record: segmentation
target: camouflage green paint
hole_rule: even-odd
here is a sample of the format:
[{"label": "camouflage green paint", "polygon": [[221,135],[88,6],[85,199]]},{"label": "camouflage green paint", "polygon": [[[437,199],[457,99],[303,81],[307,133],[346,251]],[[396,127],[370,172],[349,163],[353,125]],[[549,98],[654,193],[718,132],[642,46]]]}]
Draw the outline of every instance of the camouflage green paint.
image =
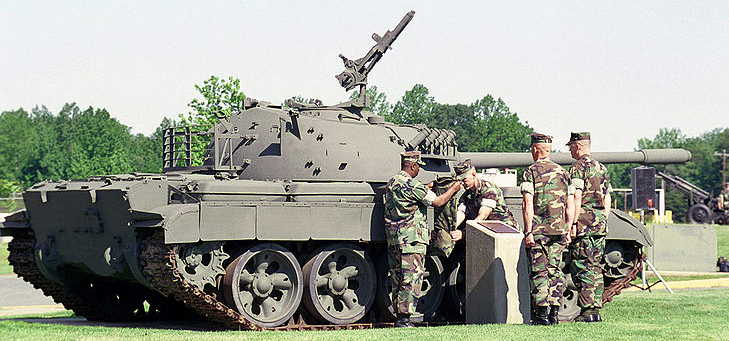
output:
[{"label": "camouflage green paint", "polygon": [[579,236],[570,244],[570,253],[571,259],[570,270],[574,282],[579,292],[577,304],[582,308],[602,308],[602,297],[604,289],[603,274],[601,264],[605,246],[605,236],[591,235]]},{"label": "camouflage green paint", "polygon": [[[455,246],[455,242],[452,239],[449,232],[454,229],[458,200],[457,196],[453,195],[445,205],[434,208],[434,229],[431,233],[431,238],[430,245],[428,249],[428,254],[448,257],[452,252]],[[453,177],[441,177],[434,181],[433,191],[438,195],[444,194],[455,180]]]},{"label": "camouflage green paint", "polygon": [[428,190],[420,181],[410,177],[406,172],[401,171],[388,182],[385,193],[384,202],[385,209],[384,214],[386,238],[389,246],[399,246],[403,253],[425,253],[430,239],[430,232],[426,222],[426,214],[429,203],[425,200]]},{"label": "camouflage green paint", "polygon": [[403,253],[400,247],[396,246],[388,246],[388,263],[390,271],[392,286],[392,305],[395,313],[398,313],[411,315],[415,314],[418,301],[422,294],[421,290],[422,288],[424,273],[424,253]]},{"label": "camouflage green paint", "polygon": [[510,226],[517,227],[516,221],[506,205],[502,190],[489,181],[483,179],[477,178],[477,183],[475,189],[467,190],[461,197],[459,202],[465,206],[466,219],[474,219],[477,215],[484,199],[496,201],[496,204],[487,218],[489,220],[499,220]]},{"label": "camouflage green paint", "polygon": [[570,174],[571,184],[577,189],[582,190],[582,200],[580,204],[580,211],[577,221],[578,225],[577,230],[577,235],[607,235],[607,224],[603,224],[606,219],[604,212],[604,199],[611,187],[607,169],[599,162],[586,155],[575,161],[570,169]]},{"label": "camouflage green paint", "polygon": [[396,313],[414,314],[421,293],[424,271],[423,260],[430,237],[430,232],[426,224],[425,215],[429,204],[426,198],[428,190],[422,183],[411,177],[405,172],[401,171],[390,180],[387,185],[384,198],[385,210],[384,214],[385,224],[385,232],[388,243],[388,264],[392,280],[392,303]]},{"label": "camouflage green paint", "polygon": [[534,215],[532,222],[532,230],[535,235],[562,235],[568,232],[565,214],[568,183],[568,174],[562,167],[546,158],[538,160],[533,164],[525,169],[522,179],[521,191],[533,194]]},{"label": "camouflage green paint", "polygon": [[562,296],[564,289],[564,275],[562,271],[562,254],[565,248],[565,235],[554,235],[550,236],[540,235],[533,235],[536,245],[528,250],[528,254],[530,261],[530,276],[532,287],[532,299],[535,305],[539,306],[558,305],[562,305]]}]

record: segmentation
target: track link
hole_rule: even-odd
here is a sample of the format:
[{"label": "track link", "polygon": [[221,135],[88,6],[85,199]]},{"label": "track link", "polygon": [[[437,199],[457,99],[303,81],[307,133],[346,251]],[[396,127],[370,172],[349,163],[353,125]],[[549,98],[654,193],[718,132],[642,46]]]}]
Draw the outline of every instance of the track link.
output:
[{"label": "track link", "polygon": [[646,259],[646,255],[642,247],[638,247],[639,256],[634,258],[632,264],[632,270],[624,277],[614,281],[608,286],[604,290],[602,299],[603,301],[603,305],[608,302],[611,302],[615,295],[619,295],[623,289],[631,286],[630,283],[637,278],[642,269],[643,265],[643,261]]},{"label": "track link", "polygon": [[307,325],[300,316],[297,322],[293,317],[287,325],[273,328],[264,328],[247,319],[236,311],[230,308],[221,302],[214,296],[201,291],[194,285],[186,281],[177,269],[176,264],[178,244],[165,244],[162,231],[158,230],[142,240],[141,263],[144,274],[157,291],[166,296],[169,295],[193,309],[199,314],[230,329],[245,330],[329,330],[352,329],[365,329],[392,326],[392,323],[367,323],[340,325]]}]

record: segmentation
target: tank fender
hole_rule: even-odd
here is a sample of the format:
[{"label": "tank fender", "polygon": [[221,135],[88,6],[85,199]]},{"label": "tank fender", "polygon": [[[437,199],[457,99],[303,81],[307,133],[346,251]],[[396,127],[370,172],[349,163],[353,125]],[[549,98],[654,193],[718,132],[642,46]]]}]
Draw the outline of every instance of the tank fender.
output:
[{"label": "tank fender", "polygon": [[644,246],[652,246],[653,244],[648,231],[643,223],[624,212],[619,210],[612,210],[608,220],[608,239],[627,240],[634,240],[643,245]]},{"label": "tank fender", "polygon": [[165,243],[193,243],[200,240],[200,224],[199,222],[200,210],[198,202],[190,204],[177,204],[161,206],[156,208],[149,212],[143,211],[133,211],[132,215],[134,222],[132,226],[138,229],[161,227],[165,230]]},{"label": "tank fender", "polygon": [[28,218],[26,210],[20,210],[8,215],[3,218],[0,213],[0,237],[11,236],[13,235],[13,231],[20,229],[26,229],[30,227],[30,222]]}]

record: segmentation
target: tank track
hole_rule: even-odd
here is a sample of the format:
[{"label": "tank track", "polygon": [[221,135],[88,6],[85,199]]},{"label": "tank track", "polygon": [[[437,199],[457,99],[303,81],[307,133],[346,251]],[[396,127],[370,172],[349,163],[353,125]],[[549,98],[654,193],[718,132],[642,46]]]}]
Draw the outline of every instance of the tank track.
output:
[{"label": "tank track", "polygon": [[242,330],[320,330],[363,329],[392,326],[392,323],[362,323],[342,325],[307,325],[299,315],[298,322],[293,317],[286,325],[273,328],[264,328],[247,319],[236,311],[230,308],[221,302],[213,295],[208,294],[200,290],[194,285],[184,279],[176,267],[177,251],[178,245],[172,244],[165,244],[162,231],[158,230],[149,236],[142,239],[141,246],[140,262],[145,276],[152,284],[154,288],[165,296],[170,295],[175,299],[184,303],[201,315],[212,321],[231,329]]},{"label": "tank track", "polygon": [[70,288],[56,283],[46,278],[40,271],[36,265],[34,253],[36,241],[34,236],[30,233],[17,233],[13,237],[8,246],[9,254],[8,260],[14,271],[19,277],[33,285],[33,287],[40,290],[46,295],[52,297],[54,301],[63,305],[66,309],[71,310],[78,316],[82,316],[92,319],[100,319],[102,316],[80,296],[74,293]]},{"label": "tank track", "polygon": [[[293,317],[287,325],[271,328],[262,328],[221,302],[213,295],[207,294],[185,280],[176,268],[177,250],[178,245],[164,243],[163,232],[159,230],[145,238],[142,238],[140,260],[144,274],[158,292],[165,296],[169,296],[191,308],[198,314],[231,329],[244,330],[317,330],[366,329],[382,327],[391,327],[393,323],[361,323],[342,325],[307,325],[299,314],[298,322]],[[83,298],[67,287],[56,283],[46,278],[35,265],[35,237],[29,233],[19,233],[13,237],[8,246],[9,254],[8,260],[17,275],[69,310],[73,311],[78,316],[83,316],[89,319],[113,320],[113,316],[103,316]],[[626,276],[611,283],[603,292],[603,303],[609,302],[625,288],[631,286],[630,282],[636,279],[642,268],[642,261],[647,257],[641,248],[639,257],[634,257],[632,271]],[[440,325],[437,323],[425,323],[422,325]]]},{"label": "tank track", "polygon": [[636,279],[641,271],[643,266],[643,262],[646,258],[646,255],[642,247],[639,250],[639,257],[634,257],[632,264],[632,270],[624,277],[614,281],[608,286],[604,290],[602,299],[603,301],[603,305],[608,302],[611,302],[615,295],[619,295],[623,289],[631,286],[631,282]]}]

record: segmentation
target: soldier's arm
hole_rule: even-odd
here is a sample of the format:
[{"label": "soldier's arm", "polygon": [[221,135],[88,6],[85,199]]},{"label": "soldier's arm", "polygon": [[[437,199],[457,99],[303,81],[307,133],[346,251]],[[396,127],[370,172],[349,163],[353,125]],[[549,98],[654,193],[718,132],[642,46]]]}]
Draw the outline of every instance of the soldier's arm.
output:
[{"label": "soldier's arm", "polygon": [[569,171],[570,175],[570,184],[574,197],[573,220],[571,225],[575,224],[579,218],[580,210],[582,203],[582,197],[583,191],[585,187],[585,180],[584,167],[576,162],[571,166]]},{"label": "soldier's arm", "polygon": [[495,209],[500,195],[499,192],[493,184],[488,183],[489,185],[485,192],[480,199],[480,206],[478,214],[475,220],[486,220],[490,213]]},{"label": "soldier's arm", "polygon": [[477,217],[473,220],[486,220],[488,216],[489,216],[493,209],[494,208],[490,207],[482,205],[479,209],[479,211]]},{"label": "soldier's arm", "polygon": [[572,224],[576,223],[579,217],[580,209],[582,201],[582,198],[583,190],[575,187],[574,194],[573,216],[573,220]]},{"label": "soldier's arm", "polygon": [[[460,204],[456,214],[456,219],[455,228],[459,227],[462,224],[466,217],[465,211],[465,207]],[[461,208],[461,207],[464,207],[462,211]]]},{"label": "soldier's arm", "polygon": [[565,209],[568,234],[568,243],[571,242],[571,238],[576,237],[576,229],[573,225],[576,221],[575,211],[574,208],[575,204],[575,200],[572,186],[569,187],[566,203],[566,211]]},{"label": "soldier's arm", "polygon": [[431,205],[435,207],[440,207],[447,203],[453,195],[461,189],[461,182],[459,181],[455,181],[447,191],[434,199]]},{"label": "soldier's arm", "polygon": [[531,247],[535,245],[533,236],[532,231],[532,220],[534,215],[533,200],[533,194],[526,192],[522,192],[523,199],[522,204],[522,210],[524,222],[525,244],[527,247]]},{"label": "soldier's arm", "polygon": [[604,207],[605,217],[608,218],[610,214],[611,206],[611,201],[612,201],[610,192],[608,191],[604,197]]}]

